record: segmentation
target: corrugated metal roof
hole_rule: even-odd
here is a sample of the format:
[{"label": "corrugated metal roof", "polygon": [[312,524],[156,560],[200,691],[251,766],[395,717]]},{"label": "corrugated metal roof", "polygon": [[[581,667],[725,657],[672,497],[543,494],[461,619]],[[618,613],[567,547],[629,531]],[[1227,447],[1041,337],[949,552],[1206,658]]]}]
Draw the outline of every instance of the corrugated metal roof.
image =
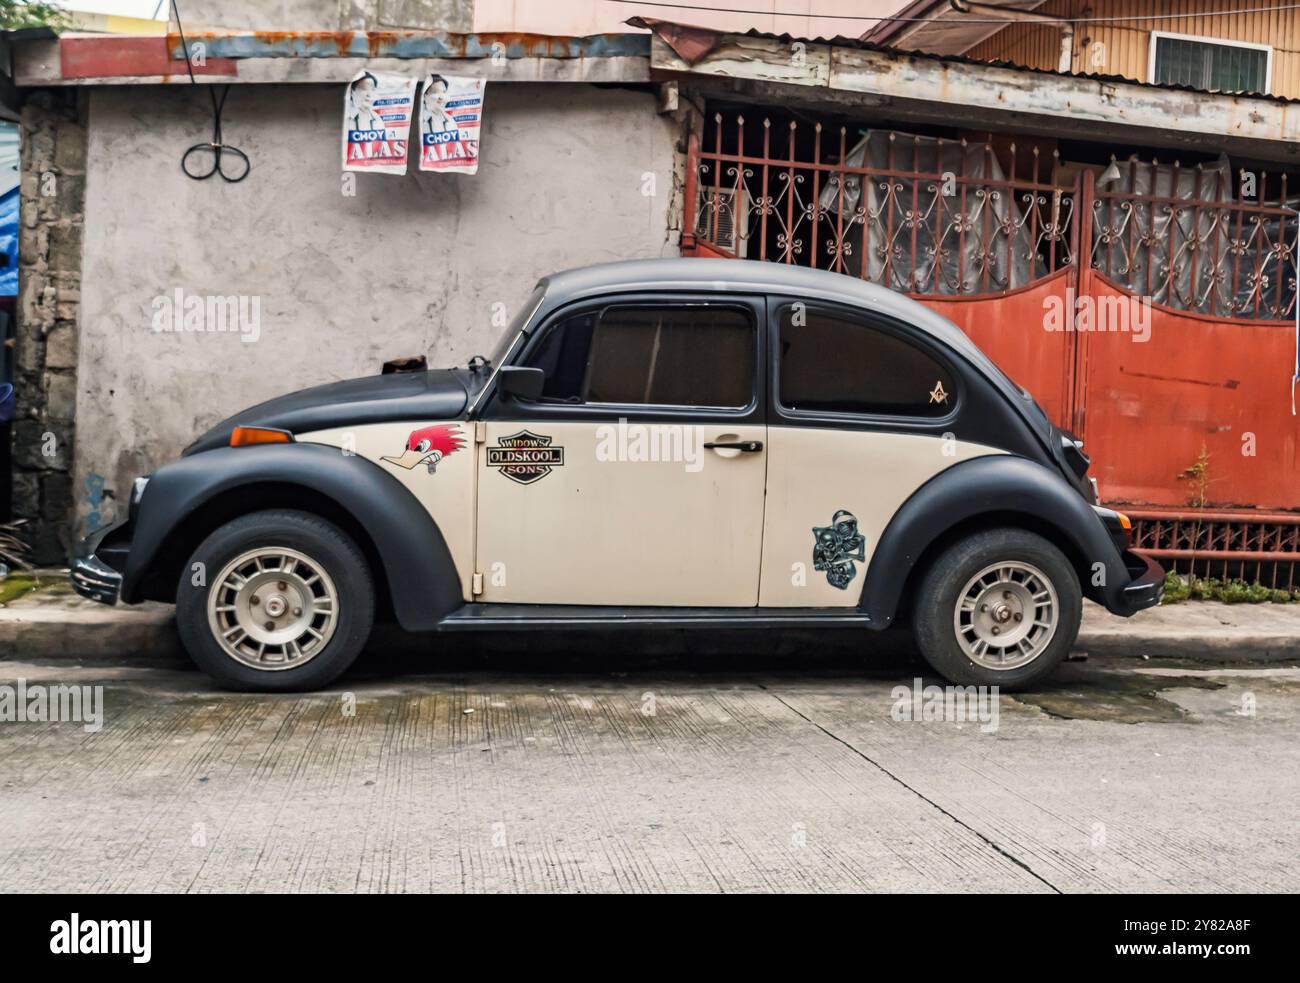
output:
[{"label": "corrugated metal roof", "polygon": [[[656,31],[659,26],[685,30],[698,34],[713,34],[719,38],[726,35],[772,41],[786,45],[795,43],[816,44],[910,57],[943,63],[1000,68],[1053,77],[1081,78],[1103,83],[1133,85],[1146,88],[1197,93],[1206,93],[1201,89],[1181,84],[1145,82],[1122,76],[1080,72],[1067,72],[1024,65],[1004,60],[984,60],[961,55],[942,55],[929,52],[904,49],[839,35],[832,37],[805,37],[752,30],[740,34],[650,18],[634,17],[625,22],[633,26],[641,26]],[[1296,103],[1300,100],[1256,92],[1222,93],[1247,98],[1255,98],[1283,104]]]},{"label": "corrugated metal roof", "polygon": [[[896,38],[895,44],[901,47],[904,42],[920,45],[938,52],[958,53],[967,50],[973,45],[1017,22],[1009,18],[1001,24],[990,24],[988,15],[983,11],[974,15],[955,8],[948,0],[915,0],[911,4],[895,13],[893,18],[882,21],[859,36],[875,43],[888,44]],[[1035,12],[1046,0],[981,0],[981,7],[1003,8],[1010,14]]]}]

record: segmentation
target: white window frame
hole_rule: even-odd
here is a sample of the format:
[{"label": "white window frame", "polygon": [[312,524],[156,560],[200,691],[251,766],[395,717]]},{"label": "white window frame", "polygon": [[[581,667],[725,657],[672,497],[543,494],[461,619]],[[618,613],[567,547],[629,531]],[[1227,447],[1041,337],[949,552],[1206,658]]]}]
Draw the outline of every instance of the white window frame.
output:
[{"label": "white window frame", "polygon": [[1271,94],[1272,75],[1274,48],[1270,45],[1246,42],[1209,36],[1194,35],[1152,30],[1150,33],[1147,72],[1147,81],[1154,84],[1157,44],[1159,38],[1197,42],[1205,44],[1261,50],[1267,52],[1265,83],[1263,93],[1267,95]]}]

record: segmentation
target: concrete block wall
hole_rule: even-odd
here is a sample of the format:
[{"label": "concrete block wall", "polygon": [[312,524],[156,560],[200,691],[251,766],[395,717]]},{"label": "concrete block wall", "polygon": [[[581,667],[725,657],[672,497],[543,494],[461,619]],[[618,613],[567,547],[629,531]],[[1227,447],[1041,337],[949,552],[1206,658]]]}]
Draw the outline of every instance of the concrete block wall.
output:
[{"label": "concrete block wall", "polygon": [[81,96],[76,90],[30,92],[21,110],[20,270],[16,332],[15,385],[19,409],[13,424],[13,506],[16,517],[28,519],[27,535],[37,564],[63,563],[72,541],[74,435],[77,404],[78,340],[86,178],[87,133]]}]

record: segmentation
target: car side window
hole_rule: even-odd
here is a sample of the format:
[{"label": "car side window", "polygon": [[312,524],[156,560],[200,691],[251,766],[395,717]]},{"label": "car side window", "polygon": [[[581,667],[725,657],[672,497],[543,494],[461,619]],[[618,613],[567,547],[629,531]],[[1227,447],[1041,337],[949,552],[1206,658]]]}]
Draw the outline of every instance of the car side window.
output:
[{"label": "car side window", "polygon": [[950,413],[956,395],[953,374],[935,358],[909,341],[858,319],[800,305],[788,305],[780,313],[779,402],[784,408],[799,411],[936,418]]},{"label": "car side window", "polygon": [[573,315],[553,326],[526,363],[547,373],[542,399],[559,402],[733,408],[748,406],[753,398],[756,355],[756,325],[747,309],[701,304],[697,305],[617,305]]}]

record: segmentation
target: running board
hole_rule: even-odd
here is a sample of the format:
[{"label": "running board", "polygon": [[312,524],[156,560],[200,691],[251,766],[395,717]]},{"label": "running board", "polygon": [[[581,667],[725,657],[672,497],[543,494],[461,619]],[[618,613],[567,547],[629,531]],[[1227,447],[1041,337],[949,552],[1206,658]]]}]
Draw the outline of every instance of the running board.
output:
[{"label": "running board", "polygon": [[755,629],[801,627],[870,626],[870,616],[854,608],[789,608],[619,607],[489,603],[468,603],[443,618],[436,628],[440,631],[571,629],[595,628],[608,629],[631,629],[656,628]]}]

